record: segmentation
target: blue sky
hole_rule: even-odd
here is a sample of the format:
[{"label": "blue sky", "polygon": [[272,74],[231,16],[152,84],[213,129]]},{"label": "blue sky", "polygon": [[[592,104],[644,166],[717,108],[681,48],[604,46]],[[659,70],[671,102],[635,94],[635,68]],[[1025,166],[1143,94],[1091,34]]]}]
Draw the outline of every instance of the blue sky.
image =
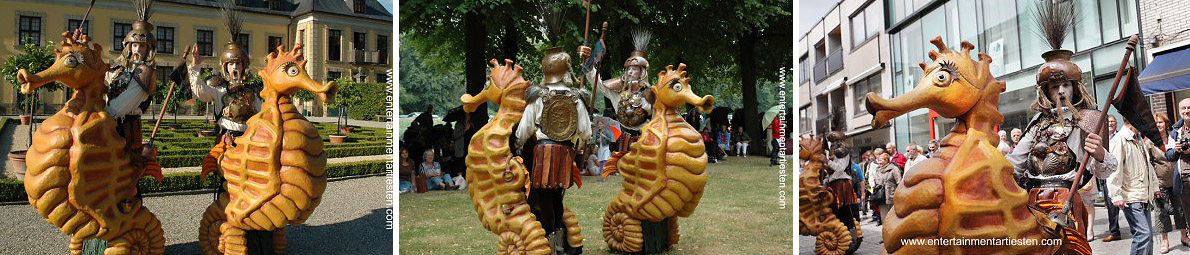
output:
[{"label": "blue sky", "polygon": [[391,14],[393,11],[393,5],[394,1],[392,0],[379,0],[379,1]]}]

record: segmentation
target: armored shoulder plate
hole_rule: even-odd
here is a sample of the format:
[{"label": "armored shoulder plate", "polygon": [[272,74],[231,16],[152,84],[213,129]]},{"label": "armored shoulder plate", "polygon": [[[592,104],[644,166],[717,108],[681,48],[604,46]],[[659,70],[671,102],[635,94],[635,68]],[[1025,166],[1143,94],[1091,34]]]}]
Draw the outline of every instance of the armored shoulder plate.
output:
[{"label": "armored shoulder plate", "polygon": [[584,89],[579,89],[575,91],[577,94],[581,102],[584,106],[590,105],[591,94],[592,93]]},{"label": "armored shoulder plate", "polygon": [[222,87],[226,84],[226,80],[224,80],[221,76],[217,75],[213,75],[207,79],[207,84],[208,86],[217,87]]},{"label": "armored shoulder plate", "polygon": [[[1094,128],[1096,123],[1098,123],[1100,119],[1099,119],[1102,112],[1098,110],[1088,109],[1082,109],[1078,111],[1079,116],[1079,120],[1078,124],[1079,128],[1087,132],[1091,132]],[[1106,122],[1100,135],[1102,136],[1106,134],[1107,131]]]},{"label": "armored shoulder plate", "polygon": [[534,84],[529,86],[525,91],[524,98],[527,103],[532,103],[538,98],[542,96],[543,92],[548,91],[544,86]]}]

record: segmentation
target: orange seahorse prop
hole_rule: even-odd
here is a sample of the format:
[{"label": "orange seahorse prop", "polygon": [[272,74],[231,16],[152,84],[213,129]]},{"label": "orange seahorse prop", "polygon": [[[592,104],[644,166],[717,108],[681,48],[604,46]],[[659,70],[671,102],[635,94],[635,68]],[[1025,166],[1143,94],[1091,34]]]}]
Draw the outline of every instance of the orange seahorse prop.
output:
[{"label": "orange seahorse prop", "polygon": [[[855,228],[854,236],[846,226],[837,218],[832,209],[837,203],[835,194],[822,183],[822,175],[825,168],[824,140],[804,136],[800,141],[799,158],[807,163],[799,176],[799,235],[816,236],[815,249],[815,254],[848,254],[858,248],[859,241],[862,237],[862,232],[859,228]],[[855,221],[855,226],[859,225],[859,221]]]},{"label": "orange seahorse prop", "polygon": [[[884,218],[883,235],[885,252],[891,254],[1090,254],[1085,237],[1072,226],[1062,227],[1045,217],[1048,213],[1061,210],[1061,203],[1047,202],[1034,206],[1028,204],[1028,193],[1013,180],[1013,167],[996,148],[999,141],[993,128],[1003,122],[1003,116],[998,109],[998,97],[1005,89],[1004,82],[996,80],[989,70],[992,58],[980,52],[977,61],[970,58],[970,51],[975,47],[966,41],[961,44],[961,51],[950,50],[942,41],[940,36],[929,41],[940,50],[929,52],[932,64],[918,63],[926,75],[912,90],[894,99],[884,99],[871,92],[867,96],[867,111],[873,115],[872,127],[879,128],[886,126],[888,120],[920,108],[929,108],[946,118],[955,118],[956,124],[949,134],[941,140],[941,148],[935,157],[926,160],[905,171],[904,179],[895,191],[893,207]],[[901,240],[917,239],[924,240],[936,238],[979,239],[1017,239],[1035,245],[904,245]],[[1042,239],[1063,239],[1062,245],[1043,244]]]},{"label": "orange seahorse prop", "polygon": [[31,94],[39,87],[50,82],[58,81],[75,90],[73,95],[61,110],[44,121],[32,137],[33,145],[27,153],[27,170],[24,181],[29,203],[49,222],[66,234],[72,235],[69,248],[72,254],[80,254],[85,240],[96,239],[109,241],[104,254],[163,254],[164,238],[160,222],[136,197],[138,180],[146,175],[145,170],[132,165],[129,152],[125,151],[126,140],[117,134],[115,121],[105,112],[107,87],[102,78],[109,67],[101,58],[103,50],[99,44],[91,44],[88,35],[73,36],[71,32],[64,32],[65,39],[55,51],[56,59],[51,67],[34,75],[23,69],[18,71],[18,81],[21,85],[20,93]]},{"label": "orange seahorse prop", "polygon": [[277,51],[268,55],[265,68],[258,72],[264,85],[260,95],[263,100],[260,111],[249,119],[245,133],[235,140],[235,146],[227,150],[220,160],[222,175],[226,178],[225,193],[207,209],[200,224],[200,246],[205,253],[244,254],[246,250],[245,230],[273,231],[274,252],[281,253],[285,247],[284,228],[287,224],[300,224],[305,222],[320,202],[327,183],[326,168],[327,157],[322,139],[315,126],[299,113],[289,96],[301,90],[308,90],[318,96],[323,102],[330,103],[337,88],[333,82],[318,84],[308,76],[300,43],[288,51],[282,46],[278,46]]},{"label": "orange seahorse prop", "polygon": [[[545,232],[526,202],[527,196],[528,173],[521,158],[512,154],[509,148],[509,137],[520,120],[527,104],[524,99],[525,91],[531,84],[522,77],[523,68],[506,59],[503,65],[493,58],[490,62],[489,84],[478,95],[463,95],[460,99],[467,113],[474,112],[480,105],[490,101],[500,106],[494,118],[474,134],[468,148],[468,154],[466,158],[467,172],[467,186],[476,211],[483,226],[498,236],[498,254],[536,254],[547,255],[551,252]],[[573,218],[576,227],[577,217],[567,209],[567,221]],[[581,234],[578,240],[581,246]]]},{"label": "orange seahorse prop", "polygon": [[604,177],[614,172],[622,172],[623,178],[621,192],[610,202],[603,216],[603,235],[610,248],[616,251],[655,253],[679,241],[677,217],[689,217],[699,203],[707,178],[706,168],[708,160],[700,134],[679,115],[677,107],[687,104],[695,105],[703,112],[710,112],[714,103],[714,96],[699,97],[694,94],[684,71],[686,65],[680,63],[676,71],[671,64],[658,74],[658,82],[651,88],[648,100],[652,101],[654,113],[652,120],[642,127],[640,140],[630,145],[630,151],[615,154],[608,161],[603,173]]}]

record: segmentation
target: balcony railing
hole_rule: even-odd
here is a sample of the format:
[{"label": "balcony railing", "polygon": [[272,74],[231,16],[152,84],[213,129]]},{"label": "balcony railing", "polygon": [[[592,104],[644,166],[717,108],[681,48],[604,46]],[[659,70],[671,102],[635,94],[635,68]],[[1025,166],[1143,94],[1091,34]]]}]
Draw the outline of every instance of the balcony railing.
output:
[{"label": "balcony railing", "polygon": [[838,49],[827,55],[827,57],[816,62],[814,69],[814,77],[816,84],[821,82],[830,76],[838,72],[843,68],[842,53],[842,49]]},{"label": "balcony railing", "polygon": [[829,55],[827,58],[828,76],[836,73],[843,68],[842,49],[838,49]]},{"label": "balcony railing", "polygon": [[379,51],[354,50],[352,56],[351,62],[358,64],[374,64],[379,63],[378,59]]}]

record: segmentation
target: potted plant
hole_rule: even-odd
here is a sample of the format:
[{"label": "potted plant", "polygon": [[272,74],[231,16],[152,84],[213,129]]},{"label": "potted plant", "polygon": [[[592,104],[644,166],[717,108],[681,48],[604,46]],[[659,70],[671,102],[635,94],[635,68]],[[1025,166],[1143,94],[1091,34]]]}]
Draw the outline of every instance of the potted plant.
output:
[{"label": "potted plant", "polygon": [[12,167],[12,179],[19,180],[23,180],[27,169],[26,164],[25,158],[27,150],[18,150],[14,151],[9,151],[8,156],[9,163]]},{"label": "potted plant", "polygon": [[[29,72],[34,73],[42,71],[49,68],[54,62],[55,55],[52,46],[40,47],[33,44],[24,44],[23,49],[24,53],[8,57],[0,71],[0,73],[7,82],[12,85],[14,91],[19,91],[21,86],[17,79],[18,70],[25,69]],[[28,125],[32,124],[33,115],[33,108],[37,101],[36,94],[32,95],[20,95],[20,105],[22,109],[27,110],[20,117],[22,125]],[[42,87],[47,91],[52,92],[62,88],[59,83],[53,82]]]}]

